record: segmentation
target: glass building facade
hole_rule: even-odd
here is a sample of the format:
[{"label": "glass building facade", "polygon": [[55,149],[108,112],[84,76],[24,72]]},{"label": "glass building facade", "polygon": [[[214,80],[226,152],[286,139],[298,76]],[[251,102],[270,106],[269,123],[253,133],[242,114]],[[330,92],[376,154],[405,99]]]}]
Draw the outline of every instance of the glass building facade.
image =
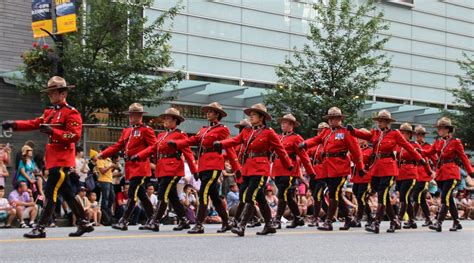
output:
[{"label": "glass building facade", "polygon": [[[300,48],[307,41],[305,37],[309,29],[309,24],[316,14],[312,7],[313,3],[320,0],[182,0],[183,9],[173,22],[171,45],[175,62],[172,70],[181,69],[189,74],[190,79],[212,78],[211,80],[255,87],[269,87],[278,81],[274,70],[277,65],[283,63],[285,56],[291,55],[294,47]],[[378,89],[370,92],[372,101],[444,109],[452,108],[454,99],[448,90],[458,86],[456,75],[463,74],[456,62],[464,52],[470,54],[474,53],[474,1],[470,0],[385,0],[377,3],[377,8],[384,11],[386,20],[390,22],[391,28],[382,34],[392,36],[384,51],[392,58],[393,71],[388,82],[380,83]],[[177,4],[177,0],[156,0],[153,7],[144,12],[152,21],[163,11]],[[364,0],[354,0],[355,6]]]}]

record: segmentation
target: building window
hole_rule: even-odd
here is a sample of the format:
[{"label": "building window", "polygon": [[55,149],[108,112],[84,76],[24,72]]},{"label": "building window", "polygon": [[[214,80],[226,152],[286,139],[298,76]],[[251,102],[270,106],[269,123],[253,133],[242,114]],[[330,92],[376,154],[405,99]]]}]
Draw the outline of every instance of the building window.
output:
[{"label": "building window", "polygon": [[207,119],[206,114],[207,113],[203,113],[200,106],[184,105],[174,104],[171,106],[179,110],[181,115],[185,118],[202,119]]},{"label": "building window", "polygon": [[213,77],[204,76],[194,75],[190,75],[189,78],[189,80],[193,80],[209,82],[226,84],[233,85],[239,85],[239,80],[225,79]]},{"label": "building window", "polygon": [[407,105],[411,103],[410,102],[409,100],[398,99],[392,98],[381,97],[377,96],[376,99],[376,101],[382,102],[393,103],[399,104],[403,104]]}]

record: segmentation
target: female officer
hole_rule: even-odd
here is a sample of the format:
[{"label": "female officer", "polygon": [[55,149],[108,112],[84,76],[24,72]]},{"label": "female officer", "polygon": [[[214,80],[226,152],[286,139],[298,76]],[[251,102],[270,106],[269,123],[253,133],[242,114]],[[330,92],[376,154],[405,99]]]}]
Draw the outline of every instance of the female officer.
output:
[{"label": "female officer", "polygon": [[250,117],[251,129],[245,129],[236,137],[220,141],[214,143],[215,148],[222,148],[230,149],[238,145],[242,144],[244,148],[243,153],[243,165],[240,172],[244,178],[242,189],[246,189],[242,193],[245,204],[240,221],[236,227],[232,228],[232,232],[240,236],[244,236],[246,225],[253,213],[255,202],[258,202],[261,213],[265,221],[265,225],[263,231],[256,233],[259,235],[265,235],[277,232],[272,222],[271,211],[265,197],[263,188],[270,173],[270,155],[273,150],[278,155],[284,167],[291,171],[293,168],[292,163],[282,145],[277,135],[274,130],[266,126],[266,122],[271,120],[271,116],[267,112],[266,107],[260,103],[254,105],[250,108],[245,109],[244,113]]},{"label": "female officer", "polygon": [[194,155],[188,146],[178,151],[176,148],[172,148],[167,145],[167,141],[172,140],[178,140],[187,139],[187,135],[178,129],[176,126],[185,121],[178,110],[174,108],[170,108],[158,117],[162,119],[165,130],[157,135],[157,141],[155,145],[151,146],[135,155],[131,157],[131,160],[145,160],[154,154],[157,162],[155,172],[156,177],[159,178],[158,195],[159,200],[152,218],[144,225],[144,229],[155,231],[159,231],[159,227],[160,221],[164,214],[170,202],[178,216],[179,225],[172,230],[178,231],[190,228],[189,221],[186,217],[185,209],[179,199],[176,186],[180,179],[184,174],[184,162],[182,157],[184,156],[190,169],[193,174],[197,173],[197,169],[194,163]]},{"label": "female officer", "polygon": [[287,205],[289,207],[294,219],[290,225],[287,225],[287,228],[295,228],[298,226],[304,226],[304,219],[301,215],[297,204],[294,198],[294,188],[295,179],[302,177],[300,166],[303,165],[307,174],[312,178],[314,177],[314,172],[308,155],[305,151],[298,148],[299,144],[304,141],[302,137],[294,132],[294,128],[299,126],[300,124],[292,114],[287,114],[278,119],[283,133],[279,136],[281,142],[292,162],[292,166],[296,167],[292,171],[288,171],[283,165],[281,160],[278,155],[274,160],[271,174],[278,189],[278,207],[275,221],[277,229],[281,228],[281,219],[285,210]]},{"label": "female officer", "polygon": [[398,168],[394,152],[397,146],[401,146],[409,153],[414,156],[414,160],[423,164],[425,163],[420,154],[416,152],[413,146],[403,137],[399,131],[390,129],[390,124],[395,121],[391,116],[390,112],[386,110],[381,110],[376,117],[372,118],[377,122],[378,129],[373,129],[369,132],[358,130],[349,125],[347,127],[353,135],[371,142],[373,146],[374,162],[371,168],[372,177],[371,182],[372,189],[377,192],[378,200],[378,205],[375,219],[371,226],[365,228],[367,231],[379,234],[379,227],[385,213],[386,212],[391,222],[390,227],[387,232],[392,233],[397,229],[402,228],[399,221],[390,202],[390,197],[389,192],[398,174]]},{"label": "female officer", "polygon": [[429,228],[438,232],[442,232],[442,224],[449,209],[449,211],[453,219],[453,226],[449,231],[456,231],[462,229],[462,227],[459,221],[457,208],[455,204],[452,192],[461,178],[460,175],[460,170],[455,162],[455,158],[460,158],[467,173],[473,176],[473,171],[470,162],[465,153],[463,145],[460,139],[456,138],[453,138],[454,127],[452,124],[450,119],[446,117],[443,117],[437,121],[436,129],[437,128],[439,137],[433,144],[430,149],[422,151],[428,156],[438,154],[438,160],[436,166],[436,180],[438,187],[441,191],[441,198],[442,204],[440,208],[436,222],[432,225],[429,226]]},{"label": "female officer", "polygon": [[[187,139],[175,140],[170,140],[166,143],[171,147],[181,150],[192,145],[198,145],[198,174],[195,174],[195,178],[201,178],[201,186],[199,192],[199,205],[196,225],[187,233],[191,234],[200,234],[204,233],[203,223],[207,215],[207,208],[209,204],[209,196],[215,208],[222,220],[222,227],[216,232],[223,233],[231,229],[229,222],[228,214],[219,196],[218,180],[224,167],[224,158],[221,150],[217,150],[212,146],[215,141],[226,139],[230,136],[230,130],[224,125],[219,123],[221,119],[228,115],[219,103],[215,102],[201,108],[206,115],[210,125],[201,128],[197,134]],[[225,150],[234,171],[238,171],[240,167],[234,149],[230,148]]]}]

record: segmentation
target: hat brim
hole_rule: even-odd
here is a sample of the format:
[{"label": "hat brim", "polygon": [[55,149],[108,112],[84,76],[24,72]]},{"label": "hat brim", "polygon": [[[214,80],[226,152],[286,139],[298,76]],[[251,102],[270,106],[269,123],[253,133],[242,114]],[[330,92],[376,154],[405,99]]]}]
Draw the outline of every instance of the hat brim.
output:
[{"label": "hat brim", "polygon": [[381,120],[385,120],[391,122],[395,122],[396,120],[392,118],[378,117],[374,117],[371,119],[377,121]]},{"label": "hat brim", "polygon": [[74,85],[68,85],[66,86],[55,86],[47,87],[44,89],[40,90],[41,93],[46,93],[50,91],[61,89],[68,89],[68,90],[77,87]]},{"label": "hat brim", "polygon": [[412,133],[413,135],[414,131],[413,130],[399,129],[400,132],[405,132]]},{"label": "hat brim", "polygon": [[261,114],[264,115],[265,119],[266,120],[271,121],[272,119],[272,117],[266,112],[262,110],[253,108],[246,108],[248,109],[244,109],[244,113],[248,116],[250,116],[251,111],[252,112],[256,112]]},{"label": "hat brim", "polygon": [[184,122],[185,120],[182,116],[174,114],[166,113],[162,114],[161,114],[157,117],[159,118],[163,118],[167,116],[169,116],[177,119],[181,122]]},{"label": "hat brim", "polygon": [[136,111],[127,111],[123,112],[124,114],[129,115],[133,113],[147,114],[149,112],[143,111],[140,112]]},{"label": "hat brim", "polygon": [[207,106],[203,106],[201,109],[204,113],[208,111],[208,110],[212,110],[217,112],[220,113],[221,117],[226,117],[227,115],[227,113],[221,109],[215,107]]},{"label": "hat brim", "polygon": [[338,115],[324,115],[322,118],[326,120],[330,119],[331,118],[341,118],[343,119],[347,116],[345,115],[342,114]]},{"label": "hat brim", "polygon": [[280,117],[282,118],[278,118],[277,121],[279,123],[281,123],[283,121],[288,121],[293,123],[295,127],[299,127],[300,125],[300,123],[298,121],[286,118]]},{"label": "hat brim", "polygon": [[454,126],[452,125],[436,125],[432,127],[439,128],[454,128]]}]

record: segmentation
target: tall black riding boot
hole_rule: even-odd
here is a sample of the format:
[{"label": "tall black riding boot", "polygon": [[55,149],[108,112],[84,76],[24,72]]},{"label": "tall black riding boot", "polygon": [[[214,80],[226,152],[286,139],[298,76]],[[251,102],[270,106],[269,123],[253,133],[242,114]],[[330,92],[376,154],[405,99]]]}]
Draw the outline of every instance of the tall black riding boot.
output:
[{"label": "tall black riding boot", "polygon": [[204,228],[203,224],[205,219],[207,215],[207,206],[203,204],[200,204],[198,210],[197,217],[197,221],[194,227],[190,229],[187,233],[190,234],[200,234],[204,233]]},{"label": "tall black riding boot", "polygon": [[320,226],[317,228],[318,230],[327,231],[332,231],[333,229],[332,223],[338,204],[335,199],[330,199],[328,208],[327,215],[326,219],[322,226]]},{"label": "tall black riding boot", "polygon": [[241,218],[237,226],[233,227],[231,230],[231,232],[238,235],[239,236],[244,236],[245,234],[245,229],[248,221],[252,216],[253,215],[253,211],[255,208],[253,203],[244,203],[244,207],[242,211]]},{"label": "tall black riding boot", "polygon": [[448,207],[446,205],[442,204],[436,221],[434,224],[429,226],[429,229],[434,230],[435,230],[438,232],[442,232],[442,224],[446,216],[448,211]]},{"label": "tall black riding boot", "polygon": [[383,219],[383,217],[385,213],[385,206],[382,204],[378,204],[378,206],[376,212],[375,218],[370,226],[366,227],[365,228],[366,231],[376,233],[374,234],[379,234],[380,230],[380,223]]},{"label": "tall black riding boot", "polygon": [[260,211],[264,219],[265,223],[264,227],[262,231],[255,233],[258,235],[265,235],[272,234],[276,233],[276,228],[273,223],[272,221],[271,212],[270,208],[267,202],[262,202],[264,203],[259,203],[260,207]]}]

